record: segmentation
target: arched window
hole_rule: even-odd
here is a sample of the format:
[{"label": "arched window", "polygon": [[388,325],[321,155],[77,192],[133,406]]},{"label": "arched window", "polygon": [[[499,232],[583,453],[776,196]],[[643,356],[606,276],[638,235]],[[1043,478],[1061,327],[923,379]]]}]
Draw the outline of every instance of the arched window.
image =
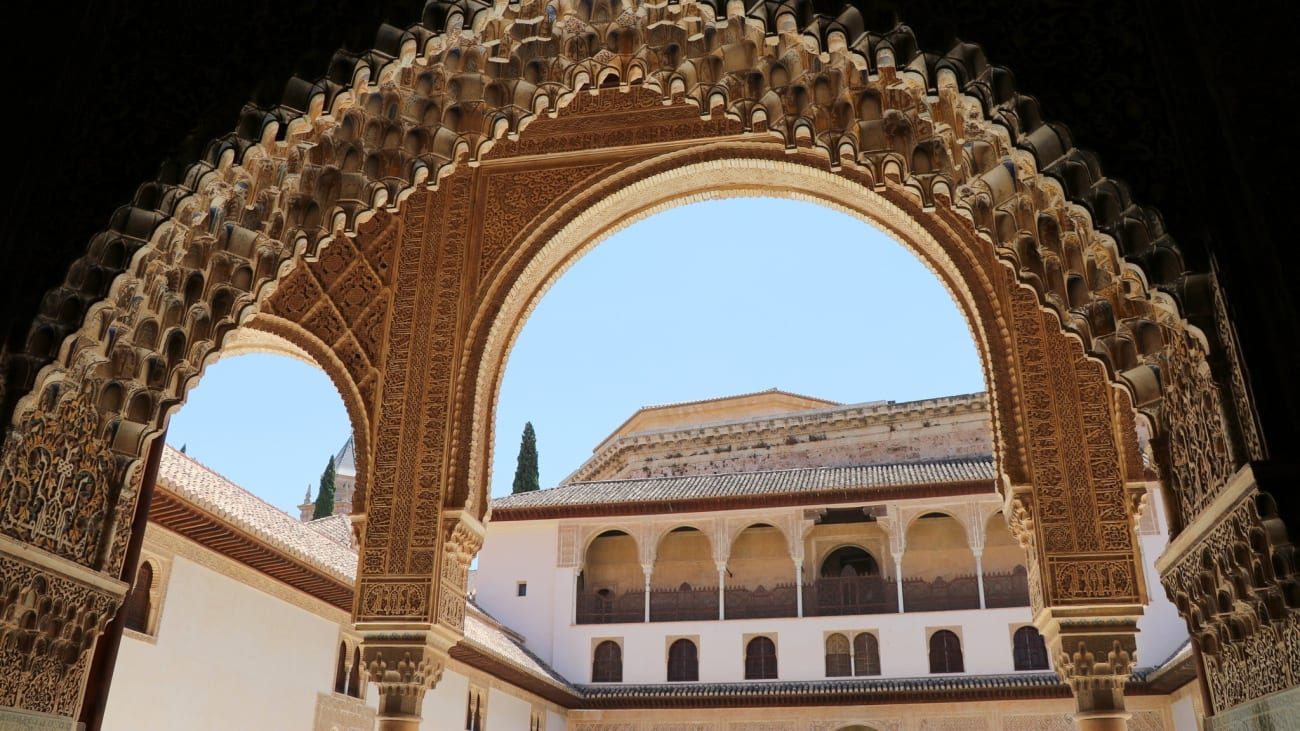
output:
[{"label": "arched window", "polygon": [[149,562],[144,562],[139,567],[134,587],[126,599],[124,610],[124,623],[126,628],[143,633],[149,633],[149,618],[151,607],[150,591],[153,583],[153,568]]},{"label": "arched window", "polygon": [[345,644],[341,642],[338,651],[336,670],[334,688],[335,692],[342,694],[346,692],[347,688],[347,661],[348,657],[347,648]]},{"label": "arched window", "polygon": [[945,673],[964,672],[964,666],[961,647],[959,638],[952,632],[947,630],[938,630],[930,637],[929,655],[930,673]]},{"label": "arched window", "polygon": [[482,697],[480,693],[476,693],[472,689],[467,698],[467,708],[466,731],[482,731],[483,725]]},{"label": "arched window", "polygon": [[1015,631],[1013,638],[1013,654],[1015,670],[1045,670],[1049,668],[1048,657],[1043,638],[1033,626],[1024,626]]},{"label": "arched window", "polygon": [[841,677],[851,675],[851,668],[850,645],[847,637],[839,633],[835,633],[828,636],[825,641],[825,673],[827,677]]},{"label": "arched window", "polygon": [[775,644],[770,638],[760,636],[751,639],[746,648],[745,667],[745,679],[777,679],[777,658]]},{"label": "arched window", "polygon": [[347,695],[357,698],[364,698],[364,687],[361,681],[361,660],[360,649],[358,646],[354,651],[352,667],[348,679]]},{"label": "arched window", "polygon": [[595,649],[592,668],[592,682],[622,682],[622,666],[621,647],[615,642],[607,640],[599,643]]},{"label": "arched window", "polygon": [[873,556],[868,552],[857,546],[846,546],[835,550],[824,559],[821,566],[820,575],[824,577],[859,576],[875,576],[880,574],[878,565]]},{"label": "arched window", "polygon": [[685,639],[678,639],[672,643],[669,649],[668,658],[667,681],[699,681],[697,646],[692,641]]},{"label": "arched window", "polygon": [[855,635],[853,644],[854,666],[854,676],[880,675],[881,671],[878,640],[873,633],[863,632]]}]

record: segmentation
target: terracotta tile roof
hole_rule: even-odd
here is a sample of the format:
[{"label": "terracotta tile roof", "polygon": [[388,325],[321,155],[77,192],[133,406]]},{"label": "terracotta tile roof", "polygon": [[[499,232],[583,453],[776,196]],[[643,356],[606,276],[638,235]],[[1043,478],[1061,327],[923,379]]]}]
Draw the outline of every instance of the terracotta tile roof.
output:
[{"label": "terracotta tile roof", "polygon": [[[160,468],[158,484],[178,497],[252,535],[270,547],[345,581],[348,586],[354,585],[357,565],[357,551],[352,545],[350,516],[339,514],[303,523],[252,494],[199,462],[171,447],[165,446]],[[569,683],[524,647],[522,639],[505,629],[476,605],[466,614],[465,639],[474,646],[527,674],[569,693],[573,692]]]},{"label": "terracotta tile roof", "polygon": [[269,546],[350,584],[354,583],[357,566],[357,553],[320,530],[314,529],[247,491],[185,454],[166,445],[162,458],[158,480],[164,488],[198,507],[239,527]]},{"label": "terracotta tile roof", "polygon": [[468,611],[465,616],[464,639],[529,673],[572,692],[573,686],[544,662],[526,648],[522,639],[503,629],[485,613],[478,615],[482,610],[471,603],[472,608],[479,611]]},{"label": "terracotta tile roof", "polygon": [[863,489],[993,480],[996,475],[992,457],[973,459],[843,467],[807,468],[739,473],[570,483],[554,488],[499,497],[492,501],[493,514],[504,511],[559,507],[607,505],[622,503],[669,503],[675,501],[757,496],[794,495],[809,496],[852,489]]},{"label": "terracotta tile roof", "polygon": [[312,520],[303,524],[356,553],[356,548],[353,542],[352,523],[350,515],[340,513],[323,518]]},{"label": "terracotta tile roof", "polygon": [[712,683],[608,684],[584,684],[576,686],[586,699],[592,699],[725,696],[731,698],[774,696],[801,696],[816,695],[823,698],[838,695],[853,695],[876,693],[897,693],[996,688],[1058,688],[1068,695],[1069,689],[1055,672],[1034,672],[993,675],[942,675],[900,678],[852,678],[800,681],[755,681]]}]

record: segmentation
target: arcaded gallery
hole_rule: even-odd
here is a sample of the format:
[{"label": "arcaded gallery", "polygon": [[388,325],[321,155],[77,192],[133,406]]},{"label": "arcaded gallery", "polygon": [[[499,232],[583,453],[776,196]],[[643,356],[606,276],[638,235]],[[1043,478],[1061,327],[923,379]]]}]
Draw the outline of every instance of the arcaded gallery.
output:
[{"label": "arcaded gallery", "polygon": [[[1202,731],[1300,729],[1300,589],[1296,552],[1300,346],[1292,223],[1299,151],[1288,135],[1285,94],[1298,87],[1285,9],[1084,3],[677,0],[346,0],[333,6],[219,11],[129,3],[37,9],[38,26],[16,39],[9,109],[16,128],[3,249],[5,339],[0,347],[0,729],[456,731]],[[511,350],[544,294],[576,262],[620,229],[687,203],[745,197],[791,198],[844,213],[900,244],[936,277],[970,330],[984,388],[919,400],[842,402],[811,391],[737,389],[634,410],[559,482],[495,498],[491,490],[497,403]],[[351,438],[329,445],[338,488],[330,515],[289,514],[165,441],[169,422],[214,362],[252,352],[286,355],[324,372],[345,407]]]}]

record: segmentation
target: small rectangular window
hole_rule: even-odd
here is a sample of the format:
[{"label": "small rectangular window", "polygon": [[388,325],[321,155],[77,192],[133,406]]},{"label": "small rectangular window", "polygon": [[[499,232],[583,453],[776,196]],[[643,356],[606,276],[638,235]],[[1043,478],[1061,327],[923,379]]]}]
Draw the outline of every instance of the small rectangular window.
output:
[{"label": "small rectangular window", "polygon": [[526,596],[527,592],[527,582],[520,581],[522,582],[517,582],[517,596],[522,597]]}]

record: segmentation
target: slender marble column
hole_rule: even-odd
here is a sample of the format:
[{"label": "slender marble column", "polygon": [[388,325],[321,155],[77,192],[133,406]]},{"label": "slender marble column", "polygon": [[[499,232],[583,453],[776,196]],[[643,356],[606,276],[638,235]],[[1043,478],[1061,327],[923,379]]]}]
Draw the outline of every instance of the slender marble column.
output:
[{"label": "slender marble column", "polygon": [[982,550],[975,550],[974,554],[976,565],[976,574],[980,609],[986,609],[985,591],[983,579],[982,562]]},{"label": "slender marble column", "polygon": [[902,568],[902,553],[895,553],[893,556],[895,564],[895,575],[897,595],[897,609],[898,613],[904,613],[904,598]]},{"label": "slender marble column", "polygon": [[579,585],[581,580],[582,571],[581,567],[574,570],[571,595],[571,609],[570,613],[571,625],[577,625],[577,616],[579,589]]},{"label": "slender marble column", "polygon": [[651,585],[651,578],[653,570],[653,565],[643,565],[644,581],[644,622],[649,623],[650,619]]},{"label": "slender marble column", "polygon": [[725,620],[725,587],[726,565],[724,562],[717,563],[718,573],[719,606],[718,609],[719,614],[718,619]]},{"label": "slender marble column", "polygon": [[801,618],[804,616],[803,583],[803,567],[801,561],[795,560],[796,576],[795,586],[796,590],[797,616]]}]

